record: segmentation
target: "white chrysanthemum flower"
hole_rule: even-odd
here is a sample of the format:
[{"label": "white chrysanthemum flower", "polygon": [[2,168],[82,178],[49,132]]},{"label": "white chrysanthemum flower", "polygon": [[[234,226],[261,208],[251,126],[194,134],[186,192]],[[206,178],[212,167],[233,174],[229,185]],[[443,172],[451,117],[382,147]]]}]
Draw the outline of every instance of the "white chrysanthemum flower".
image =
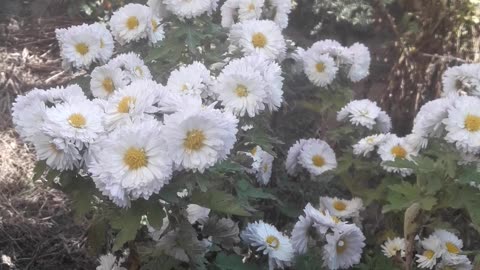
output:
[{"label": "white chrysanthemum flower", "polygon": [[448,115],[448,109],[452,106],[455,99],[453,98],[440,98],[435,100],[427,102],[421,107],[414,120],[413,128],[412,129],[412,133],[416,134],[423,137],[436,137],[442,134],[443,130],[443,121]]},{"label": "white chrysanthemum flower", "polygon": [[147,6],[139,4],[127,4],[114,12],[109,22],[110,27],[113,34],[115,38],[121,45],[147,37],[147,32],[148,28],[151,23],[152,15],[151,9]]},{"label": "white chrysanthemum flower", "polygon": [[164,87],[159,87],[157,94],[157,105],[160,111],[160,112],[164,113],[169,114],[185,110],[187,108],[199,108],[203,106],[201,97],[193,95],[182,95],[175,92],[171,92]]},{"label": "white chrysanthemum flower", "polygon": [[181,19],[189,19],[200,16],[204,13],[211,13],[217,7],[218,0],[180,0],[182,1],[174,0],[164,0],[163,2],[168,10],[177,16]]},{"label": "white chrysanthemum flower", "polygon": [[45,160],[47,165],[51,168],[61,171],[68,170],[72,170],[79,167],[80,162],[82,158],[78,150],[75,145],[72,141],[59,138],[53,138],[47,135],[41,134],[43,133],[39,133],[32,138],[32,142],[34,146],[36,154],[38,160]]},{"label": "white chrysanthemum flower", "polygon": [[412,133],[407,135],[406,134],[405,139],[406,143],[412,146],[412,147],[415,152],[419,152],[423,149],[425,149],[428,145],[428,139],[415,133]]},{"label": "white chrysanthemum flower", "polygon": [[298,159],[300,164],[312,174],[312,175],[317,176],[322,174],[327,171],[335,169],[337,167],[337,163],[335,154],[332,148],[325,142],[321,140],[317,139],[312,139],[307,142],[303,147],[300,154]]},{"label": "white chrysanthemum flower", "polygon": [[255,68],[256,72],[262,75],[264,81],[266,86],[265,90],[267,94],[263,102],[266,104],[270,111],[277,111],[283,101],[283,81],[282,72],[281,68],[278,63],[260,55],[253,55],[242,58],[251,66]]},{"label": "white chrysanthemum flower", "polygon": [[243,241],[257,249],[257,251],[262,251],[264,255],[268,255],[269,261],[269,269],[281,268],[282,270],[285,266],[289,266],[294,256],[294,251],[289,238],[281,233],[272,225],[265,223],[262,221],[258,221],[253,223],[249,223],[245,229],[241,232],[240,236]]},{"label": "white chrysanthemum flower", "polygon": [[437,236],[433,235],[430,236],[430,237],[421,241],[421,244],[424,250],[422,254],[418,254],[416,255],[417,259],[416,262],[418,263],[418,267],[421,268],[426,268],[431,269],[436,265],[437,261],[437,259],[441,257],[442,253],[442,245],[441,241]]},{"label": "white chrysanthemum flower", "polygon": [[274,22],[266,20],[250,20],[238,23],[232,26],[229,36],[229,39],[233,45],[240,47],[243,52],[247,55],[250,55],[259,53],[271,59],[280,59],[284,58],[286,51],[286,43],[279,27]]},{"label": "white chrysanthemum flower", "polygon": [[309,202],[304,209],[306,217],[311,218],[313,222],[313,226],[316,230],[319,235],[323,236],[329,229],[334,230],[340,225],[345,223],[335,216],[330,214],[330,213],[327,209],[323,209],[319,210],[314,208]]},{"label": "white chrysanthemum flower", "polygon": [[275,11],[275,15],[273,19],[273,20],[279,27],[283,29],[287,27],[288,25],[289,19],[289,15],[292,9],[292,1],[290,0],[269,0],[269,2],[272,7]]},{"label": "white chrysanthemum flower", "polygon": [[291,146],[288,152],[286,162],[286,169],[288,174],[294,176],[297,172],[297,166],[302,149],[305,143],[312,139],[307,140],[303,139],[299,139],[295,144]]},{"label": "white chrysanthemum flower", "polygon": [[402,238],[396,237],[392,239],[388,238],[382,246],[382,251],[386,257],[390,258],[393,257],[397,256],[398,253],[402,257],[406,256],[405,255],[405,240]]},{"label": "white chrysanthemum flower", "polygon": [[73,102],[66,102],[62,104],[58,104],[46,110],[45,122],[43,126],[43,131],[50,136],[57,138],[62,138],[75,141],[82,150],[82,143],[92,143],[105,131],[102,123],[104,114],[101,108],[93,102],[88,100],[76,100]]},{"label": "white chrysanthemum flower", "polygon": [[165,34],[163,24],[161,23],[161,19],[156,16],[152,16],[151,20],[150,18],[150,23],[147,29],[147,33],[150,43],[154,45],[159,45],[159,41],[161,41],[165,38]]},{"label": "white chrysanthemum flower", "polygon": [[363,210],[363,203],[362,199],[358,198],[353,198],[350,200],[340,199],[336,197],[333,198],[329,197],[320,197],[320,208],[323,210],[327,210],[332,215],[341,218],[347,218],[358,217],[361,210]]},{"label": "white chrysanthemum flower", "polygon": [[263,103],[267,96],[266,89],[267,86],[261,74],[243,58],[241,59],[233,60],[223,69],[221,74],[218,77],[213,88],[215,93],[218,95],[218,99],[227,110],[239,116],[243,116],[247,113],[249,117],[253,117],[263,111],[265,107],[264,103]]},{"label": "white chrysanthemum flower", "polygon": [[95,68],[91,73],[90,88],[93,96],[98,98],[107,99],[114,91],[118,89],[126,86],[125,76],[123,72],[120,68],[114,67],[110,65],[103,65]]},{"label": "white chrysanthemum flower", "polygon": [[201,206],[196,204],[189,204],[187,207],[186,211],[188,215],[187,217],[189,222],[193,224],[197,221],[201,223],[207,219],[210,212],[210,209]]},{"label": "white chrysanthemum flower", "polygon": [[334,232],[326,235],[327,244],[323,247],[323,253],[324,265],[330,269],[346,269],[360,262],[362,252],[365,245],[365,237],[359,228],[352,224],[343,224],[338,226]]},{"label": "white chrysanthemum flower", "polygon": [[210,71],[200,62],[194,62],[191,64],[186,66],[182,66],[176,70],[172,71],[166,85],[166,88],[171,91],[176,93],[188,95],[195,95],[200,96],[204,98],[211,95],[210,91],[210,87],[212,83]]},{"label": "white chrysanthemum flower", "polygon": [[318,41],[313,44],[305,53],[309,55],[319,55],[326,54],[330,56],[335,58],[342,63],[352,63],[352,56],[350,51],[339,43],[334,40],[325,39],[327,40]]},{"label": "white chrysanthemum flower", "polygon": [[293,248],[297,254],[305,254],[308,250],[308,244],[310,236],[309,233],[311,230],[313,223],[312,219],[310,217],[301,215],[297,218],[299,219],[295,224],[291,234],[291,243]]},{"label": "white chrysanthemum flower", "polygon": [[363,138],[357,143],[353,145],[353,153],[356,155],[360,155],[367,156],[370,152],[374,151],[376,147],[380,145],[387,139],[389,135],[387,134],[376,134],[374,135],[368,136],[364,138]]},{"label": "white chrysanthemum flower", "polygon": [[[413,146],[408,143],[404,138],[400,138],[394,135],[390,135],[378,149],[378,153],[383,161],[393,161],[396,159],[401,159],[412,160],[412,158],[418,154]],[[400,173],[402,176],[406,176],[410,175],[413,171],[412,169],[404,168],[399,168],[382,165],[384,169],[390,172]]]},{"label": "white chrysanthemum flower", "polygon": [[154,16],[156,16],[161,19],[165,18],[168,14],[168,10],[167,10],[165,5],[163,2],[163,0],[148,0],[147,3],[147,4],[151,9]]},{"label": "white chrysanthemum flower", "polygon": [[370,53],[368,48],[364,45],[360,43],[355,43],[348,48],[352,58],[352,62],[348,74],[349,79],[353,82],[357,82],[368,76],[371,59]]},{"label": "white chrysanthemum flower", "polygon": [[120,127],[108,135],[108,138],[101,142],[95,154],[97,158],[92,160],[88,165],[88,169],[97,187],[101,190],[103,194],[108,196],[117,203],[122,201],[118,195],[122,195],[134,200],[140,198],[148,199],[152,194],[160,191],[163,186],[169,182],[172,174],[172,162],[166,151],[166,142],[163,137],[160,123],[155,120],[149,120],[138,123]]},{"label": "white chrysanthemum flower", "polygon": [[463,241],[457,237],[457,236],[452,233],[445,230],[435,230],[433,234],[435,236],[439,238],[442,243],[442,247],[443,253],[442,253],[444,260],[448,261],[453,259],[452,257],[460,256],[459,255],[463,246]]},{"label": "white chrysanthemum flower", "polygon": [[304,62],[304,71],[308,78],[314,85],[323,87],[333,82],[337,74],[338,68],[333,58],[326,54],[315,54],[306,52],[304,55],[303,64]]},{"label": "white chrysanthemum flower", "polygon": [[95,23],[88,26],[93,35],[97,37],[99,44],[99,54],[97,58],[99,58],[102,62],[106,62],[107,61],[112,57],[114,49],[114,42],[113,37],[109,30],[107,29],[105,24],[101,23]]},{"label": "white chrysanthemum flower", "polygon": [[154,106],[156,95],[156,90],[159,86],[153,81],[141,80],[133,82],[129,85],[114,92],[112,96],[108,100],[105,106],[105,125],[108,131],[117,127],[126,125],[148,118],[152,114],[157,112],[158,108]]},{"label": "white chrysanthemum flower", "polygon": [[200,107],[188,108],[173,114],[164,116],[165,125],[164,130],[165,137],[168,142],[168,147],[169,155],[180,168],[195,170],[202,172],[207,168],[212,166],[217,162],[225,159],[230,152],[236,140],[237,127],[238,121],[232,114],[215,109],[211,106],[206,108]]},{"label": "white chrysanthemum flower", "polygon": [[130,81],[141,80],[151,80],[152,76],[150,71],[138,54],[132,52],[124,54],[121,54],[117,56],[108,63],[110,66],[121,68],[125,73],[127,77]]},{"label": "white chrysanthemum flower", "polygon": [[347,117],[351,123],[356,126],[360,125],[365,127],[371,130],[376,126],[381,132],[388,131],[391,126],[391,121],[387,114],[380,109],[375,102],[366,99],[361,100],[356,100],[352,101],[345,106],[338,112],[337,116],[337,120],[340,121],[345,120]]},{"label": "white chrysanthemum flower", "polygon": [[447,96],[451,94],[469,94],[477,96],[480,96],[480,81],[479,77],[480,73],[480,64],[465,64],[460,66],[451,67],[446,70],[442,76],[443,90],[443,95]]},{"label": "white chrysanthemum flower", "polygon": [[16,130],[19,134],[22,139],[31,143],[34,136],[41,132],[41,128],[43,124],[45,117],[46,106],[45,104],[46,96],[45,91],[38,89],[34,89],[26,94],[25,96],[17,96],[13,104],[12,111],[12,120],[14,124]]},{"label": "white chrysanthemum flower", "polygon": [[262,149],[257,145],[250,153],[254,161],[252,164],[252,169],[256,176],[259,183],[263,185],[267,185],[270,181],[271,176],[274,157],[270,154]]},{"label": "white chrysanthemum flower", "polygon": [[250,20],[260,19],[262,13],[262,9],[264,5],[264,0],[226,0],[221,9],[221,14],[222,18],[221,25],[224,27],[231,27],[235,22],[235,18],[237,18],[239,22]]},{"label": "white chrysanthemum flower", "polygon": [[468,152],[478,152],[480,149],[480,112],[478,108],[480,107],[480,99],[476,97],[463,96],[456,99],[453,106],[448,109],[448,117],[443,122],[447,131],[446,140],[451,143],[455,143],[457,147]]},{"label": "white chrysanthemum flower", "polygon": [[450,260],[443,260],[439,263],[436,265],[435,269],[438,270],[470,270],[474,269],[470,261],[466,255],[456,255],[454,259]]},{"label": "white chrysanthemum flower", "polygon": [[87,68],[95,61],[99,58],[100,52],[100,43],[97,34],[93,33],[87,24],[83,24],[78,26],[73,26],[66,29],[56,29],[56,35],[59,42],[62,57],[64,62],[77,68],[81,68],[83,67]]},{"label": "white chrysanthemum flower", "polygon": [[65,87],[59,86],[52,88],[48,89],[45,91],[46,97],[48,102],[55,104],[59,104],[64,102],[77,100],[81,101],[82,100],[87,100],[87,98],[82,90],[79,85],[75,84],[71,85],[69,85]]},{"label": "white chrysanthemum flower", "polygon": [[112,254],[111,253],[104,255],[100,256],[99,260],[100,265],[96,267],[96,270],[127,270],[126,268],[119,266],[124,262],[125,258],[120,258],[117,262],[117,258]]}]

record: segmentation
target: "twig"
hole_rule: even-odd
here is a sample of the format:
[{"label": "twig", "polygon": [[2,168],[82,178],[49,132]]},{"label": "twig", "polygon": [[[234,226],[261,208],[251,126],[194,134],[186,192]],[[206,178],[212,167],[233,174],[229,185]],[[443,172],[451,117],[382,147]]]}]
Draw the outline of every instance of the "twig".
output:
[{"label": "twig", "polygon": [[443,55],[424,53],[420,53],[418,54],[425,57],[436,58],[437,58],[445,62],[455,61],[463,63],[470,63],[471,61],[456,57],[449,55]]}]

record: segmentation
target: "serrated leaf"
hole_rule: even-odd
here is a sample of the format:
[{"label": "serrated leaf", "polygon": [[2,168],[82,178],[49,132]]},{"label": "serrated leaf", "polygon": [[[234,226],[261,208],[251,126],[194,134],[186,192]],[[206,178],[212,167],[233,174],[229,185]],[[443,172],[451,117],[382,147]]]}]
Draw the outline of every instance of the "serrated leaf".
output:
[{"label": "serrated leaf", "polygon": [[437,201],[435,197],[430,196],[423,194],[420,189],[416,186],[407,182],[402,182],[404,183],[388,186],[390,190],[387,197],[388,204],[383,207],[383,212],[385,213],[391,211],[398,211],[403,210],[407,208],[414,203],[417,202],[420,204],[421,208],[428,211],[432,209],[435,205]]},{"label": "serrated leaf", "polygon": [[119,230],[118,234],[115,237],[114,245],[111,250],[116,251],[122,248],[124,244],[136,238],[137,232],[141,225],[140,220],[141,222],[141,215],[130,208],[126,210],[124,209],[114,212],[115,216],[111,217],[110,221],[110,225],[115,229]]},{"label": "serrated leaf", "polygon": [[256,188],[249,183],[249,182],[244,179],[241,179],[241,180],[237,182],[236,187],[237,193],[240,198],[247,198],[264,199],[279,200],[272,194],[264,191],[260,188]]},{"label": "serrated leaf", "polygon": [[181,263],[170,256],[162,255],[161,256],[153,257],[147,262],[140,267],[140,270],[166,270],[177,269],[177,266]]},{"label": "serrated leaf", "polygon": [[232,249],[235,244],[240,242],[239,233],[239,229],[238,224],[230,219],[224,218],[219,219],[218,217],[210,217],[206,223],[205,223],[201,234],[207,237],[212,235],[212,241],[217,244],[221,245],[224,249]]},{"label": "serrated leaf", "polygon": [[191,198],[191,202],[210,209],[217,212],[242,216],[252,216],[241,204],[233,195],[225,193],[226,192],[216,190],[212,190],[205,193],[197,191],[193,192]]},{"label": "serrated leaf", "polygon": [[461,173],[458,177],[458,183],[469,185],[473,182],[476,185],[480,185],[480,173],[477,168],[476,166],[471,166],[463,168]]},{"label": "serrated leaf", "polygon": [[230,160],[226,160],[222,162],[217,164],[208,170],[210,171],[222,174],[229,173],[236,173],[245,171],[245,167],[237,163]]},{"label": "serrated leaf", "polygon": [[106,233],[108,228],[107,223],[104,219],[99,219],[93,221],[89,228],[87,232],[87,247],[90,254],[95,257],[103,253],[106,245],[107,240],[106,237]]},{"label": "serrated leaf", "polygon": [[155,229],[159,229],[162,228],[163,222],[163,220],[166,216],[164,211],[163,210],[161,205],[152,203],[147,209],[146,213],[149,224],[155,228]]},{"label": "serrated leaf", "polygon": [[34,168],[33,171],[34,175],[33,173],[32,181],[34,181],[38,180],[42,176],[45,171],[47,167],[46,162],[45,160],[41,160],[36,163]]},{"label": "serrated leaf", "polygon": [[405,159],[397,159],[394,161],[386,161],[382,162],[382,164],[389,167],[400,168],[406,168],[415,170],[417,169],[417,165],[412,161]]},{"label": "serrated leaf", "polygon": [[206,260],[204,256],[207,250],[206,245],[198,240],[196,231],[187,220],[183,220],[178,226],[179,230],[177,237],[177,242],[182,249],[184,250],[188,257],[190,262],[190,266],[194,269],[202,270],[206,268]]},{"label": "serrated leaf", "polygon": [[216,266],[221,270],[259,270],[260,268],[256,265],[249,263],[245,263],[242,261],[242,257],[234,254],[228,255],[224,254],[226,253],[221,252],[216,256],[215,261],[215,266]]}]

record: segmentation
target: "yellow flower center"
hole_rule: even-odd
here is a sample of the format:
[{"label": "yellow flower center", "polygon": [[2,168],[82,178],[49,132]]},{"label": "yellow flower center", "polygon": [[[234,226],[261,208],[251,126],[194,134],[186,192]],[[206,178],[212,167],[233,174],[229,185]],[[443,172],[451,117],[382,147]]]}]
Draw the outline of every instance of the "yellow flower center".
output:
[{"label": "yellow flower center", "polygon": [[475,132],[480,131],[480,117],[474,115],[468,114],[466,118],[465,119],[464,124],[466,129],[471,132]]},{"label": "yellow flower center", "polygon": [[105,78],[102,82],[102,86],[106,92],[110,93],[109,94],[113,92],[114,88],[114,84],[112,79],[110,78]]},{"label": "yellow flower center", "polygon": [[138,76],[143,77],[144,75],[142,68],[140,66],[136,66],[134,69],[135,72]]},{"label": "yellow flower center", "polygon": [[256,155],[257,149],[257,147],[255,147],[251,149],[250,152],[252,155]]},{"label": "yellow flower center", "polygon": [[252,37],[252,43],[255,48],[263,48],[265,47],[267,43],[267,39],[265,35],[261,33],[255,33]]},{"label": "yellow flower center", "polygon": [[435,253],[431,250],[426,250],[423,252],[423,256],[424,256],[430,260],[434,257]]},{"label": "yellow flower center", "polygon": [[318,155],[314,155],[312,158],[312,160],[313,164],[317,167],[321,167],[325,165],[325,159],[321,156]]},{"label": "yellow flower center", "polygon": [[268,168],[268,164],[264,164],[263,167],[264,174],[265,173],[267,173],[269,166]]},{"label": "yellow flower center", "polygon": [[337,243],[336,247],[336,251],[338,254],[342,254],[347,248],[347,245],[345,241],[341,240],[340,239]]},{"label": "yellow flower center", "polygon": [[203,132],[204,131],[193,129],[195,130],[188,131],[187,134],[186,138],[184,140],[184,147],[189,150],[194,151],[196,151],[200,149],[204,146],[205,136]]},{"label": "yellow flower center", "polygon": [[280,244],[279,241],[279,239],[274,236],[271,235],[266,238],[266,241],[270,248],[271,247],[275,249],[278,249]]},{"label": "yellow flower center", "polygon": [[335,216],[331,216],[331,218],[334,222],[336,224],[340,223],[341,220],[337,217]]},{"label": "yellow flower center", "polygon": [[87,44],[83,43],[79,43],[75,45],[75,49],[79,54],[83,56],[87,54],[89,51],[89,46]]},{"label": "yellow flower center", "polygon": [[316,66],[315,66],[318,73],[323,73],[325,71],[326,67],[324,63],[320,62],[321,63],[317,63]]},{"label": "yellow flower center", "polygon": [[402,159],[406,157],[407,156],[407,152],[402,146],[398,145],[396,146],[394,146],[391,150],[391,154],[396,158],[402,158]]},{"label": "yellow flower center", "polygon": [[157,31],[159,25],[156,20],[152,19],[151,22],[152,27],[152,31],[155,32]]},{"label": "yellow flower center", "polygon": [[134,97],[126,96],[121,99],[117,106],[117,111],[120,113],[128,113],[130,110],[130,105],[135,103],[135,101],[136,101]]},{"label": "yellow flower center", "polygon": [[68,119],[68,122],[72,127],[77,128],[81,128],[85,127],[86,123],[86,119],[85,118],[82,114],[76,113],[73,114],[72,113]]},{"label": "yellow flower center", "polygon": [[131,147],[124,153],[123,160],[130,170],[136,170],[138,169],[146,166],[148,162],[148,158],[144,150],[139,148]]},{"label": "yellow flower center", "polygon": [[131,16],[127,19],[126,23],[126,27],[127,25],[128,30],[132,30],[136,29],[139,25],[139,21],[136,16]]},{"label": "yellow flower center", "polygon": [[103,49],[105,45],[103,39],[100,39],[100,48],[102,48]]},{"label": "yellow flower center", "polygon": [[340,201],[336,201],[333,203],[333,207],[338,211],[344,211],[347,207],[347,206],[344,202]]},{"label": "yellow flower center", "polygon": [[450,242],[446,242],[446,245],[445,243],[446,248],[449,253],[456,254],[460,253],[460,249],[454,244]]},{"label": "yellow flower center", "polygon": [[184,92],[188,90],[188,88],[186,84],[183,84],[181,88],[181,91]]},{"label": "yellow flower center", "polygon": [[251,12],[255,10],[255,6],[252,2],[250,5],[249,3],[248,10],[250,12]]},{"label": "yellow flower center", "polygon": [[239,97],[244,97],[248,96],[248,92],[247,88],[243,85],[238,85],[235,90],[236,95]]}]

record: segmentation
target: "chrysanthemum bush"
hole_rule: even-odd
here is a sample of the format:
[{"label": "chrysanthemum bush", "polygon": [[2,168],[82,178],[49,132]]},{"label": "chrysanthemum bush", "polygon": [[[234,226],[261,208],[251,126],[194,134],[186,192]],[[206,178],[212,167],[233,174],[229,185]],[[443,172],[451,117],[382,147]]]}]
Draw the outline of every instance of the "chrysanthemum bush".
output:
[{"label": "chrysanthemum bush", "polygon": [[387,113],[371,100],[352,100],[350,86],[369,75],[370,55],[368,48],[360,43],[344,44],[331,40],[318,41],[308,48],[299,48],[282,33],[292,7],[290,0],[228,0],[220,4],[213,0],[169,1],[148,1],[148,5],[129,4],[115,11],[108,23],[85,24],[56,31],[65,68],[85,74],[68,85],[45,90],[35,89],[16,99],[13,108],[13,120],[21,137],[35,148],[38,160],[34,180],[43,179],[49,185],[70,195],[76,216],[89,221],[88,248],[99,257],[99,269],[380,269],[471,269],[480,241],[478,234],[480,223],[480,174],[477,169],[480,146],[480,66],[475,64],[453,67],[445,72],[443,96],[424,105],[415,120],[411,134],[403,137],[390,133],[392,123]]}]

